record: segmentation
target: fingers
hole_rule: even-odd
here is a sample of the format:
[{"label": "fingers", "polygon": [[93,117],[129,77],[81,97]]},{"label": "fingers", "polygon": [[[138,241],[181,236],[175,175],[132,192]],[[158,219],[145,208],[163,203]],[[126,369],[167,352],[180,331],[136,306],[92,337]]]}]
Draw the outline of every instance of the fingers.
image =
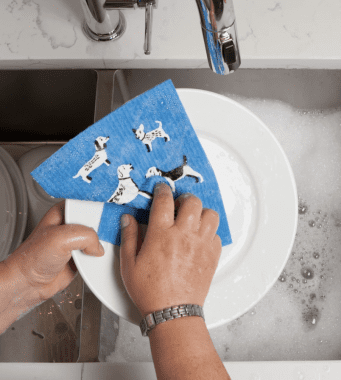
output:
[{"label": "fingers", "polygon": [[192,194],[186,193],[177,198],[175,202],[175,206],[177,210],[177,215],[175,223],[181,230],[190,230],[197,231],[199,227],[200,221],[200,217],[202,213],[202,203],[200,199]]},{"label": "fingers", "polygon": [[222,247],[221,240],[219,236],[220,235],[215,235],[215,236],[212,243],[212,247],[213,255],[215,258],[215,269],[217,268],[222,251]]},{"label": "fingers", "polygon": [[[120,261],[121,273],[126,273],[130,271],[133,267],[135,263],[136,255],[137,251],[138,235],[138,224],[134,217],[130,215],[126,214],[121,217],[121,234],[120,257]],[[121,278],[124,278],[123,274]]]},{"label": "fingers", "polygon": [[64,220],[65,200],[63,200],[63,201],[56,204],[48,211],[40,222],[37,227],[37,229],[40,229],[49,226],[62,224]]},{"label": "fingers", "polygon": [[92,256],[104,256],[104,251],[103,247],[99,241],[98,236],[94,229],[85,226],[69,224],[69,225],[60,225],[54,234],[53,238],[55,241],[56,246],[60,246],[65,254],[69,254],[73,250],[82,250],[86,254]]},{"label": "fingers", "polygon": [[153,230],[158,229],[166,229],[171,227],[174,223],[174,202],[172,192],[169,186],[163,183],[159,183],[155,185],[154,191],[153,200],[150,212],[147,235],[150,233],[153,233]]},{"label": "fingers", "polygon": [[219,214],[215,211],[211,209],[204,208],[201,215],[201,222],[199,230],[199,234],[204,237],[210,240],[211,241],[215,238],[217,230],[219,226]]}]

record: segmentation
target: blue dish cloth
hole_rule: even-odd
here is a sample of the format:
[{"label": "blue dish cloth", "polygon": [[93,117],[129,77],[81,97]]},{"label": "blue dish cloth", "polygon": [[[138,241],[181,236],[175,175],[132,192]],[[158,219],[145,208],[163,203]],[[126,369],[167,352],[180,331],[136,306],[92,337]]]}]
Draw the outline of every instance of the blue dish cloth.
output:
[{"label": "blue dish cloth", "polygon": [[158,182],[165,182],[172,188],[174,199],[186,192],[192,193],[200,198],[204,207],[213,209],[219,213],[220,223],[217,232],[224,246],[232,243],[229,227],[217,181],[211,166],[193,128],[171,80],[168,80],[128,102],[89,127],[71,140],[33,171],[31,175],[48,194],[56,198],[76,199],[90,201],[105,202],[98,232],[99,239],[120,246],[120,216],[125,213],[133,214],[139,223],[147,224],[154,186]]}]

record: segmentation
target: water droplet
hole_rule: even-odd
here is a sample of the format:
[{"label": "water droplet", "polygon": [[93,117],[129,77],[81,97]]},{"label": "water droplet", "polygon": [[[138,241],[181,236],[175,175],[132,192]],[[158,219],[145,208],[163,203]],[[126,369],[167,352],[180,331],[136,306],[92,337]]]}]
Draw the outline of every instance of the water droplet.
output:
[{"label": "water droplet", "polygon": [[301,275],[306,279],[312,279],[314,276],[314,272],[311,268],[307,267],[305,267],[301,269]]},{"label": "water droplet", "polygon": [[303,279],[302,283],[303,281],[303,283],[307,283],[307,279]]},{"label": "water droplet", "polygon": [[308,328],[311,329],[315,328],[317,324],[320,317],[320,314],[319,309],[315,308],[317,307],[311,307],[313,308],[309,308],[302,313],[302,316],[303,320]]},{"label": "water droplet", "polygon": [[290,284],[289,287],[292,288],[293,288],[293,284]]},{"label": "water droplet", "polygon": [[313,255],[313,256],[315,259],[319,259],[320,256],[318,252],[314,252]]},{"label": "water droplet", "polygon": [[294,293],[298,293],[298,290],[296,289],[294,289]]},{"label": "water droplet", "polygon": [[293,282],[294,281],[297,279],[294,277],[291,278]]},{"label": "water droplet", "polygon": [[286,277],[283,275],[282,274],[279,278],[279,281],[284,282],[286,281]]},{"label": "water droplet", "polygon": [[295,280],[298,282],[296,283],[300,283],[300,280],[299,279]]},{"label": "water droplet", "polygon": [[317,227],[318,228],[320,229],[322,226],[322,224],[318,224]]},{"label": "water droplet", "polygon": [[311,219],[308,223],[310,227],[314,227],[315,226],[315,222],[312,220]]},{"label": "water droplet", "polygon": [[307,212],[308,208],[306,204],[302,203],[300,203],[298,207],[298,210],[299,214],[305,214]]}]

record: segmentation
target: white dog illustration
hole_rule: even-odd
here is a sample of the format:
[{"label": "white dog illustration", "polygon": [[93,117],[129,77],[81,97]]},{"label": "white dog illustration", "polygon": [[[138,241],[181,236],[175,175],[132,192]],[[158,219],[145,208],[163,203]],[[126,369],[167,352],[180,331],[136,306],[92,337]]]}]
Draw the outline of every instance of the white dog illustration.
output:
[{"label": "white dog illustration", "polygon": [[109,136],[105,137],[99,136],[95,141],[96,151],[94,155],[78,172],[73,178],[78,178],[80,175],[84,181],[90,184],[92,179],[89,175],[91,172],[99,167],[104,163],[108,166],[110,165],[110,161],[107,158],[107,154],[105,150],[107,146],[106,143],[109,139]]},{"label": "white dog illustration", "polygon": [[174,182],[179,180],[187,176],[195,178],[196,182],[203,182],[203,178],[200,173],[196,172],[190,167],[187,164],[187,160],[186,156],[183,156],[183,164],[180,166],[170,171],[165,172],[160,169],[153,167],[149,168],[147,172],[145,178],[149,178],[153,176],[162,176],[167,180],[170,185],[173,192],[175,192],[175,186]]},{"label": "white dog illustration", "polygon": [[159,125],[160,126],[152,131],[145,133],[144,130],[144,126],[142,123],[136,131],[136,129],[132,129],[132,130],[135,134],[136,138],[142,141],[146,146],[148,152],[152,151],[152,143],[157,137],[164,138],[166,142],[171,140],[170,139],[169,135],[165,133],[165,132],[162,128],[162,124],[160,121],[156,121]]},{"label": "white dog illustration", "polygon": [[128,203],[135,199],[137,195],[141,195],[151,200],[152,196],[149,192],[139,190],[137,185],[130,176],[130,171],[135,169],[130,163],[126,165],[122,165],[118,167],[117,171],[119,182],[118,187],[108,201],[110,203],[115,203],[121,205]]}]

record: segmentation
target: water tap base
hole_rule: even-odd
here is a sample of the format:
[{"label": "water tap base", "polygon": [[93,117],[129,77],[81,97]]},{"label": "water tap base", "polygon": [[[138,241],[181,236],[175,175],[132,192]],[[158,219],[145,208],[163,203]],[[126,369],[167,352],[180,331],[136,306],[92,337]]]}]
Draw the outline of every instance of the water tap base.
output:
[{"label": "water tap base", "polygon": [[126,21],[124,16],[123,13],[119,11],[119,21],[117,26],[113,31],[103,34],[97,33],[90,29],[90,28],[85,20],[84,19],[83,26],[83,31],[86,36],[87,37],[93,41],[113,41],[119,39],[124,33],[126,29]]}]

